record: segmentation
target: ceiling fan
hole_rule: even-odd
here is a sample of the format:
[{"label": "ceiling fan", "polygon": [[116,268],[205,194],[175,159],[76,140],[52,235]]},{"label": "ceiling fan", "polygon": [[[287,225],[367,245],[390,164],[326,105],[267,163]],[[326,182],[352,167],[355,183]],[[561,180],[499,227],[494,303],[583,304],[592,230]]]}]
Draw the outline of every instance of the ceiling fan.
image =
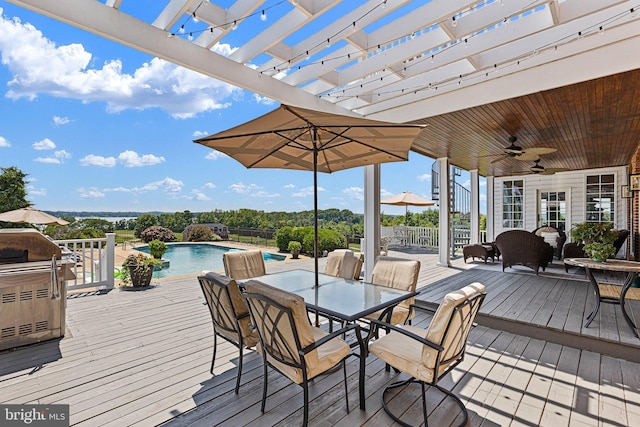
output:
[{"label": "ceiling fan", "polygon": [[[552,175],[558,172],[561,172],[569,170],[568,168],[546,168],[538,163],[541,161],[538,159],[534,161],[534,165],[531,166],[529,170],[532,173],[542,175]],[[522,174],[525,174],[530,172],[522,172]]]},{"label": "ceiling fan", "polygon": [[503,149],[504,154],[490,163],[495,163],[510,157],[523,161],[535,161],[540,159],[540,155],[552,153],[558,150],[554,148],[542,147],[535,147],[527,149],[523,149],[522,147],[515,145],[517,137],[512,135],[509,139],[510,145]]}]

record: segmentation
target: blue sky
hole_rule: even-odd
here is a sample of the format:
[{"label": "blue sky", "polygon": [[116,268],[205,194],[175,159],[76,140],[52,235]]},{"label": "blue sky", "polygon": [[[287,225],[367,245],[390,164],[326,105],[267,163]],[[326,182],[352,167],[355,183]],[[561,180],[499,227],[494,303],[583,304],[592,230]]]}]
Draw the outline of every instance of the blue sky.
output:
[{"label": "blue sky", "polygon": [[[245,208],[269,211],[299,211],[313,208],[313,177],[311,172],[282,170],[247,169],[234,160],[191,141],[196,138],[224,130],[259,116],[277,107],[278,103],[18,7],[0,0],[0,167],[16,166],[29,175],[28,199],[37,208],[45,210],[119,211],[154,211],[175,212],[187,209],[196,212]],[[405,191],[431,198],[431,166],[434,160],[411,152],[409,162],[382,164],[382,198]],[[364,209],[363,168],[319,175],[319,208],[348,209],[361,214]],[[234,47],[232,38],[215,48],[224,53],[231,53]],[[382,206],[384,214],[404,214],[404,207]],[[145,8],[145,2],[128,2],[129,6]],[[421,212],[422,207],[409,207],[411,212]],[[466,172],[459,181],[469,183]],[[481,211],[486,212],[483,193]]]}]

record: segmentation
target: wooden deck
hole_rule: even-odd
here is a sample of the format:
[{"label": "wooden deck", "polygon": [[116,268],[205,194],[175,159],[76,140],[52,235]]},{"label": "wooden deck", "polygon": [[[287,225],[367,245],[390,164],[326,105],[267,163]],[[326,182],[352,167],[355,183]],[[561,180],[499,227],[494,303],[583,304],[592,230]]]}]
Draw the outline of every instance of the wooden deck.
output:
[{"label": "wooden deck", "polygon": [[[300,425],[302,418],[302,389],[276,373],[270,373],[266,414],[260,414],[262,378],[261,357],[252,351],[246,351],[240,395],[233,394],[238,351],[227,343],[219,346],[214,377],[209,374],[212,348],[212,330],[210,318],[195,277],[162,281],[150,290],[137,292],[115,291],[105,294],[68,299],[66,338],[0,353],[0,403],[69,403],[72,425],[91,426],[157,425],[184,426],[229,425],[233,426]],[[488,294],[477,326],[471,333],[465,362],[440,384],[453,389],[468,407],[471,425],[503,426],[512,425],[591,425],[640,426],[640,364],[633,362],[640,345],[620,315],[620,308],[605,304],[589,329],[581,328],[585,311],[590,311],[593,298],[585,281],[523,272],[504,273],[455,259],[452,268],[436,267],[437,255],[416,253],[398,253],[393,255],[420,258],[422,265],[419,282],[424,304],[437,303],[447,291],[474,281],[485,283]],[[357,361],[353,358],[348,365],[350,414],[346,413],[341,371],[316,379],[311,388],[310,425],[385,426],[393,424],[380,407],[381,389],[398,375],[385,372],[383,364],[372,355],[367,359],[367,411],[358,410]],[[452,403],[429,391],[428,396],[433,426],[453,425],[457,414]],[[416,425],[420,425],[421,407],[417,390],[408,390],[399,398],[394,398],[390,404]],[[267,264],[268,273],[298,267],[311,268],[313,262]],[[429,318],[421,314],[413,324],[427,324]],[[606,350],[594,351],[593,342],[605,343]],[[632,304],[631,311],[636,319],[640,309]]]}]

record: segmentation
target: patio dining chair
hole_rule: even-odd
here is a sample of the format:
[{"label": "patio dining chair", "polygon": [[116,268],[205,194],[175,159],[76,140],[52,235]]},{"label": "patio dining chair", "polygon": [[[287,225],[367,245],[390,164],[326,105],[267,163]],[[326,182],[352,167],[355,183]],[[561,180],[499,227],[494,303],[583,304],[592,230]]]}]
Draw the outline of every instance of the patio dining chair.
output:
[{"label": "patio dining chair", "polygon": [[211,314],[213,325],[214,335],[213,356],[210,371],[213,375],[217,346],[217,337],[219,336],[237,347],[239,351],[238,360],[238,370],[235,390],[238,394],[241,378],[244,347],[251,348],[256,346],[258,339],[257,333],[251,329],[250,317],[247,305],[241,294],[239,287],[235,280],[214,272],[210,272],[205,275],[198,277],[199,282]]},{"label": "patio dining chair", "polygon": [[304,395],[303,426],[308,424],[309,393],[308,386],[309,381],[321,374],[326,373],[341,364],[343,368],[346,406],[349,413],[348,391],[345,359],[353,354],[348,343],[338,337],[344,333],[354,330],[360,349],[360,364],[359,387],[362,409],[364,404],[364,369],[366,350],[360,334],[359,326],[353,324],[330,333],[312,326],[308,318],[304,299],[298,295],[276,288],[255,280],[250,280],[245,283],[246,292],[244,296],[248,303],[252,319],[260,339],[259,348],[263,357],[263,392],[261,410],[264,414],[267,393],[268,377],[267,366],[270,366],[297,384],[302,385]]},{"label": "patio dining chair", "polygon": [[[371,283],[398,289],[414,292],[416,289],[418,277],[420,269],[420,261],[386,256],[379,256],[376,260],[372,273]],[[411,308],[414,302],[413,296],[394,307],[390,317],[386,322],[396,325],[407,322],[413,318],[414,314]],[[365,320],[378,320],[383,313],[381,310],[365,316]]]},{"label": "patio dining chair", "polygon": [[262,251],[258,250],[248,250],[244,251],[237,251],[225,252],[223,255],[223,260],[225,275],[236,280],[242,280],[254,277],[262,276],[266,274],[266,268]]},{"label": "patio dining chair", "polygon": [[[427,329],[409,325],[400,327],[373,320],[375,327],[390,328],[391,332],[369,344],[369,352],[386,362],[386,371],[390,372],[390,367],[410,375],[408,380],[395,382],[385,387],[382,396],[382,405],[385,412],[398,423],[404,426],[410,426],[390,410],[385,398],[390,390],[414,383],[420,383],[424,422],[428,426],[428,414],[425,394],[427,385],[451,397],[461,409],[463,418],[460,426],[466,425],[468,417],[467,411],[461,400],[449,390],[439,386],[438,382],[456,367],[464,358],[468,334],[485,296],[484,285],[476,282],[446,295],[436,311]],[[415,306],[416,309],[424,309],[419,306]]]},{"label": "patio dining chair", "polygon": [[338,249],[328,253],[324,272],[329,275],[349,279],[359,279],[362,267],[364,256],[362,253],[356,254],[352,251],[347,249]]}]

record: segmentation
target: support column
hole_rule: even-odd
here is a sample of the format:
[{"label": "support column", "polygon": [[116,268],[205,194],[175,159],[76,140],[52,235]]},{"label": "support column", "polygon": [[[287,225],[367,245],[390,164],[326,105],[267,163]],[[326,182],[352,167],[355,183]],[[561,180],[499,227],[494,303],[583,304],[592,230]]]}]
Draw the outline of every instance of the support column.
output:
[{"label": "support column", "polygon": [[487,209],[486,232],[486,239],[489,243],[495,240],[495,218],[494,211],[495,213],[494,200],[494,177],[489,175],[486,179],[486,183],[487,199],[486,203]]},{"label": "support column", "polygon": [[471,195],[471,203],[470,210],[471,215],[470,232],[471,234],[470,239],[470,243],[480,243],[480,204],[479,181],[479,171],[476,169],[470,171]]},{"label": "support column", "polygon": [[365,166],[364,171],[364,197],[365,201],[364,212],[364,248],[360,248],[364,254],[364,281],[370,281],[375,261],[380,252],[380,173],[381,169],[379,164]]},{"label": "support column", "polygon": [[438,265],[448,267],[450,267],[450,202],[450,174],[448,158],[437,158],[439,174],[439,189],[440,193],[439,198],[440,202],[439,211],[439,233],[438,237],[439,245],[439,258]]}]

